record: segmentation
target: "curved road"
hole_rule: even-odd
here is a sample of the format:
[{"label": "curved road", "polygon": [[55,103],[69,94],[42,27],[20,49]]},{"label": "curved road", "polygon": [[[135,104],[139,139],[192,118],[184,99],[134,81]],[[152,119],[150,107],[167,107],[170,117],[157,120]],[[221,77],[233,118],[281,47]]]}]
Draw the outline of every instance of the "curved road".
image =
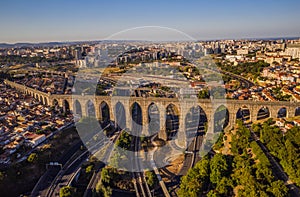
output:
[{"label": "curved road", "polygon": [[222,74],[229,75],[231,77],[236,79],[241,82],[243,88],[247,88],[248,89],[255,85],[253,82],[239,75],[236,75],[236,74],[221,70],[218,71],[222,73]]}]

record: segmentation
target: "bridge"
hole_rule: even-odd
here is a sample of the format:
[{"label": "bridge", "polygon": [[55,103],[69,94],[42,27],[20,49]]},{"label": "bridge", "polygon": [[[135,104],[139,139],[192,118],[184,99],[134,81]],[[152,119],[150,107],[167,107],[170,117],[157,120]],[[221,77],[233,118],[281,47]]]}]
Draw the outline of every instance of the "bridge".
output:
[{"label": "bridge", "polygon": [[[222,110],[226,110],[226,120],[224,120],[224,129],[230,129],[235,125],[239,111],[247,109],[247,116],[250,121],[257,121],[260,117],[260,113],[265,111],[267,115],[263,118],[293,117],[300,114],[300,103],[295,102],[271,101],[234,100],[226,99],[193,99],[163,98],[149,97],[145,98],[139,97],[106,96],[88,95],[71,95],[49,94],[5,79],[5,83],[18,90],[39,100],[42,104],[50,106],[59,106],[65,111],[70,111],[79,116],[93,116],[101,121],[106,121],[113,120],[122,128],[127,128],[132,129],[138,125],[143,125],[142,131],[146,136],[149,135],[149,126],[150,119],[149,114],[153,114],[157,119],[159,127],[159,137],[163,139],[167,139],[167,127],[169,127],[166,120],[171,113],[177,117],[178,127],[177,125],[179,139],[186,139],[186,122],[188,118],[192,113],[194,109],[200,109],[208,124],[208,132],[213,132],[216,123],[217,113]],[[136,110],[138,114],[134,118],[133,110]]]}]

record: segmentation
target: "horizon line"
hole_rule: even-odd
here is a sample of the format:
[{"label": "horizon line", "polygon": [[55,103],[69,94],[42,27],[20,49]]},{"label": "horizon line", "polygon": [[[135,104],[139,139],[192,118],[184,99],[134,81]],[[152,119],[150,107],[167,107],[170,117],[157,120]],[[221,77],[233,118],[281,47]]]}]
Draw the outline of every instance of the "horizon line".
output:
[{"label": "horizon line", "polygon": [[90,39],[82,40],[70,40],[42,41],[27,41],[7,42],[1,42],[0,44],[4,45],[4,44],[8,45],[27,44],[39,44],[58,43],[74,43],[79,42],[77,43],[91,42],[116,41],[116,42],[120,41],[124,41],[129,42],[129,41],[133,42],[137,41],[142,42],[196,42],[215,41],[235,40],[254,40],[252,41],[259,40],[271,40],[288,39],[293,40],[300,39],[300,35],[296,36],[280,36],[260,37],[248,37],[234,38],[230,37],[226,38],[215,38],[205,39],[185,40],[153,40],[135,39],[137,40],[129,39],[94,39],[88,40]]}]

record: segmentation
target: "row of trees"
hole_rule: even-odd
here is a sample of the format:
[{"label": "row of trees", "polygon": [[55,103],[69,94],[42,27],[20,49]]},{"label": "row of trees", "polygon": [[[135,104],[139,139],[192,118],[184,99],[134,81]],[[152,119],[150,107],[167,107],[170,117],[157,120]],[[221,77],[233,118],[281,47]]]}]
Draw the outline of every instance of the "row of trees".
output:
[{"label": "row of trees", "polygon": [[218,153],[214,155],[208,155],[204,157],[196,164],[194,168],[190,169],[187,175],[182,177],[180,188],[178,192],[178,196],[202,196],[204,195],[212,197],[219,196],[266,196],[282,197],[288,195],[288,190],[282,181],[276,180],[272,173],[269,161],[264,154],[255,141],[252,141],[250,131],[240,123],[235,135],[231,133],[231,154],[229,155]]},{"label": "row of trees", "polygon": [[257,124],[253,125],[253,130],[259,135],[261,140],[266,146],[270,152],[280,163],[284,170],[288,175],[290,179],[296,183],[296,185],[300,186],[300,127],[296,126],[289,130],[284,134],[279,127],[273,125],[272,118],[266,122],[262,124]]}]

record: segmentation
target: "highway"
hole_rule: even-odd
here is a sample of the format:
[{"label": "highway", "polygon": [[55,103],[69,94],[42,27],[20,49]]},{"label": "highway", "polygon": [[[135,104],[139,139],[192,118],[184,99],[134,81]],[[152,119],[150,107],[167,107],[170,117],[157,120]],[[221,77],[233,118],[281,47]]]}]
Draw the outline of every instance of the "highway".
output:
[{"label": "highway", "polygon": [[[51,187],[52,183],[59,172],[60,171],[58,167],[48,167],[48,169],[45,173],[39,180],[36,184],[34,188],[31,193],[31,196],[46,196],[49,187]],[[74,156],[79,155],[80,151],[80,147],[83,145],[81,141],[77,141],[79,142],[75,142],[73,146],[70,147],[58,162],[63,165],[63,167],[67,166],[68,165],[74,160]]]},{"label": "highway", "polygon": [[51,186],[48,191],[46,196],[49,197],[55,196],[59,196],[59,192],[61,187],[66,186],[70,186],[74,178],[80,171],[82,163],[86,161],[88,159],[89,153],[90,152],[86,151],[78,157],[70,164],[63,168],[59,173],[53,182]]},{"label": "highway", "polygon": [[[249,89],[250,88],[255,85],[253,82],[239,75],[234,74],[226,71],[220,70],[219,71],[219,72],[225,75],[227,75],[241,82],[241,88]],[[217,70],[216,72],[218,72]]]},{"label": "highway", "polygon": [[[79,148],[81,147],[77,145],[77,150],[63,167],[58,173],[48,188],[46,192],[43,196],[51,197],[52,196],[57,196],[59,195],[59,191],[62,186],[70,185],[75,176],[80,172],[81,166],[88,158],[90,154],[90,152],[96,151],[97,150],[105,144],[108,143],[103,137],[101,140],[89,148],[90,149],[83,152],[83,153],[79,155],[75,153],[81,152]],[[93,140],[94,135],[93,137],[89,139]],[[96,134],[95,137],[96,136],[100,133],[96,133]],[[104,128],[104,129],[108,127],[108,125]],[[82,141],[81,144],[79,145],[82,145]]]},{"label": "highway", "polygon": [[213,71],[218,73],[218,72],[224,75],[230,76],[230,77],[235,79],[241,82],[241,87],[244,88],[248,89],[255,85],[253,82],[239,75],[237,75],[233,73],[225,71],[220,69],[216,70],[217,69],[207,68],[206,66],[206,69]]}]

